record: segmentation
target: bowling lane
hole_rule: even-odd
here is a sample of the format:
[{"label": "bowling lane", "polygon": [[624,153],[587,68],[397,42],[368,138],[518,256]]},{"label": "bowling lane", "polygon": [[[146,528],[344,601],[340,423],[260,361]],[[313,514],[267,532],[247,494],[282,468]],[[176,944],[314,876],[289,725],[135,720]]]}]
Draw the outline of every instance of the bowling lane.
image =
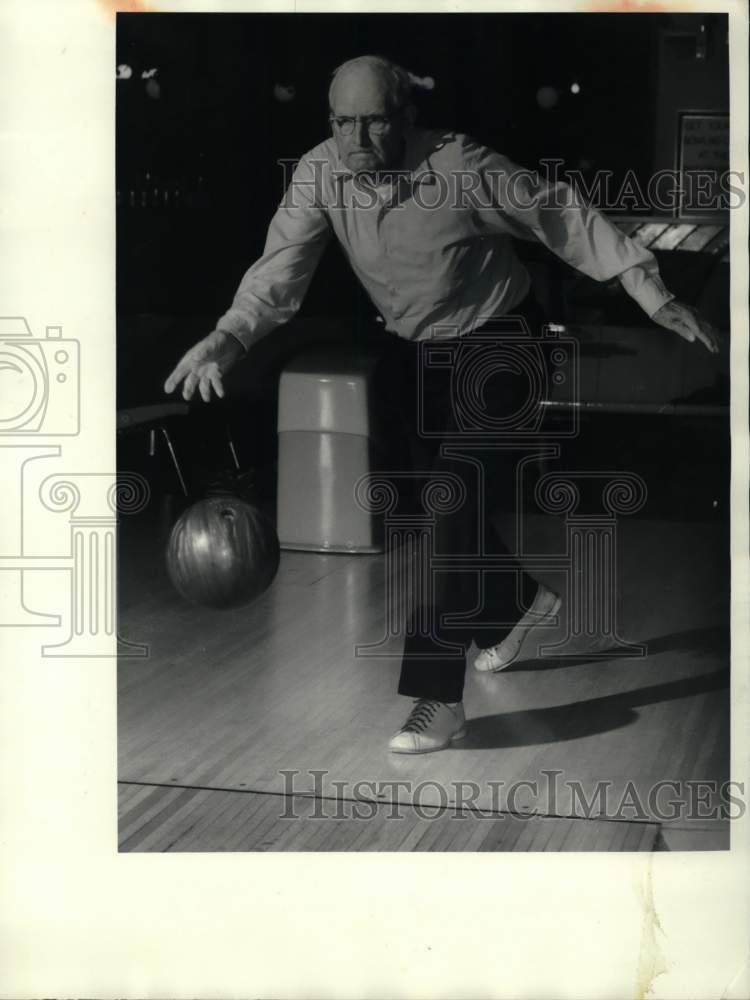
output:
[{"label": "bowling lane", "polygon": [[[449,751],[414,758],[388,754],[384,743],[401,722],[410,703],[395,695],[400,641],[391,639],[385,659],[354,657],[354,645],[377,642],[384,633],[384,557],[284,552],[278,577],[268,592],[248,608],[218,613],[185,605],[169,586],[155,548],[145,537],[131,577],[121,587],[120,631],[127,639],[150,644],[147,661],[122,661],[119,673],[119,776],[121,780],[282,793],[287,789],[282,771],[298,771],[295,790],[313,790],[312,770],[325,771],[319,791],[334,795],[336,782],[350,791],[358,780],[376,781],[381,795],[407,801],[421,782],[438,781],[452,797],[457,782],[472,780],[479,784],[478,808],[508,808],[507,787],[514,782],[539,780],[544,771],[561,771],[556,799],[515,796],[514,807],[561,815],[580,814],[582,806],[565,782],[578,783],[589,798],[598,781],[610,782],[612,799],[619,802],[631,781],[643,804],[656,781],[725,780],[728,776],[728,579],[723,556],[725,526],[712,522],[670,522],[624,518],[619,527],[619,631],[624,640],[648,644],[648,656],[637,659],[576,657],[574,648],[564,660],[537,659],[528,654],[504,673],[487,677],[469,672],[465,700],[469,726],[467,739]],[[681,845],[726,846],[725,826],[677,819],[670,824]],[[556,518],[530,519],[531,550],[552,551],[563,541],[563,523]],[[443,802],[437,786],[422,785],[419,800]],[[545,643],[562,638],[561,627],[543,634]],[[559,574],[538,574],[553,586],[561,586]]]},{"label": "bowling lane", "polygon": [[617,850],[654,851],[660,832],[658,823],[592,820],[446,809],[427,816],[411,806],[399,806],[399,821],[394,823],[392,803],[373,804],[366,823],[317,799],[301,796],[284,800],[282,809],[277,795],[245,791],[120,784],[118,795],[120,815],[120,850],[124,852],[165,851],[397,851],[401,852],[446,851],[496,852]]}]

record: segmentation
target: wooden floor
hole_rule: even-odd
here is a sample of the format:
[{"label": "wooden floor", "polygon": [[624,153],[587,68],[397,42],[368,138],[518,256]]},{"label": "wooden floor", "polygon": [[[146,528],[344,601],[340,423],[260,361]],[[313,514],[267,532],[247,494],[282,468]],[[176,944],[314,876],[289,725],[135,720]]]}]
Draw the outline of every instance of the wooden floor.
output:
[{"label": "wooden floor", "polygon": [[264,793],[120,783],[119,792],[121,851],[418,851],[518,851],[577,852],[597,850],[614,851],[653,851],[660,833],[658,823],[478,812],[464,809],[418,810],[408,804],[395,812],[392,805],[374,803],[372,809],[352,816],[353,804],[302,796],[288,797]]},{"label": "wooden floor", "polygon": [[[121,540],[120,635],[150,647],[148,659],[121,659],[119,673],[120,848],[125,851],[330,850],[433,850],[437,851],[727,849],[728,826],[724,820],[663,819],[648,813],[648,793],[658,781],[728,780],[728,580],[724,524],[623,519],[620,528],[618,580],[621,636],[648,644],[649,656],[638,659],[568,657],[564,662],[527,656],[501,674],[487,677],[468,671],[465,699],[469,735],[448,751],[414,757],[389,754],[384,746],[411,706],[396,694],[400,643],[392,642],[389,659],[366,659],[353,656],[354,645],[377,641],[384,629],[384,557],[284,552],[279,574],[271,589],[249,608],[217,613],[187,605],[173,592],[164,573],[161,548],[149,531],[135,527]],[[648,814],[586,819],[573,785],[590,798],[599,782],[609,782],[607,802],[620,803],[631,788]],[[356,783],[370,781],[378,802],[369,820],[335,815],[336,799],[351,798]],[[562,545],[563,523],[551,518],[529,521],[540,550]],[[545,772],[560,772],[555,795],[507,794],[514,783],[540,781]],[[466,780],[478,785],[478,797],[456,818],[454,791]],[[404,807],[401,821],[387,819],[388,802]],[[419,809],[440,807],[437,818],[420,818]],[[537,574],[555,587],[562,584],[554,574]],[[562,633],[547,630],[540,639],[549,643]],[[316,808],[326,813],[325,822],[310,815]],[[300,818],[283,818],[293,805]]]}]

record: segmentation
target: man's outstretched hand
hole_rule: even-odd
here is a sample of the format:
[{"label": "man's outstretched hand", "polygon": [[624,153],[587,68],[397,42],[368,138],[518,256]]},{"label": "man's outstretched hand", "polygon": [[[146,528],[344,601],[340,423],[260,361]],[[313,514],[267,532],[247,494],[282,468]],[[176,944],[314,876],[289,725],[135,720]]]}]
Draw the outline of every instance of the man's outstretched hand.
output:
[{"label": "man's outstretched hand", "polygon": [[182,396],[186,401],[192,398],[197,387],[203,400],[209,402],[212,396],[212,389],[219,398],[223,398],[224,394],[222,379],[244,353],[243,347],[235,337],[221,331],[215,331],[193,346],[183,357],[165,382],[164,388],[166,393],[171,393],[183,382]]},{"label": "man's outstretched hand", "polygon": [[665,328],[675,332],[689,342],[693,342],[697,339],[702,342],[711,353],[718,353],[719,347],[719,338],[718,333],[714,327],[700,316],[698,312],[691,307],[676,300],[672,300],[661,307],[652,317],[655,322]]}]

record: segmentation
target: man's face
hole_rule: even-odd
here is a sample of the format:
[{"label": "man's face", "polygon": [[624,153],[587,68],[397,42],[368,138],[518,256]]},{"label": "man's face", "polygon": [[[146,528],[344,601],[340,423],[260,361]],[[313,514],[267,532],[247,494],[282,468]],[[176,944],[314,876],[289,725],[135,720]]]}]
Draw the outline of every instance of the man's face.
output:
[{"label": "man's face", "polygon": [[[399,168],[404,150],[405,133],[408,123],[406,113],[396,111],[390,106],[387,88],[383,80],[371,72],[360,69],[336,79],[331,96],[331,115],[343,119],[355,119],[353,131],[347,135],[333,122],[333,132],[340,157],[348,169],[355,173],[368,173]],[[388,121],[382,134],[373,134],[372,128],[368,126],[368,121],[382,124],[384,120]]]}]

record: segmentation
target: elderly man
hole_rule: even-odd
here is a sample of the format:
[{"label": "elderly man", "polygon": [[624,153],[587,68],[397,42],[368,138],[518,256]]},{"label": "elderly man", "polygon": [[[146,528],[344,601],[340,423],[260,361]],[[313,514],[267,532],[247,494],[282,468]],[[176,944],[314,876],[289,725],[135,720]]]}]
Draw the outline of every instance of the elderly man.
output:
[{"label": "elderly man", "polygon": [[[579,203],[566,185],[546,186],[538,177],[464,135],[416,128],[408,73],[382,57],[364,56],[346,62],[334,72],[329,94],[332,137],[302,156],[285,197],[270,223],[263,256],[245,273],[231,308],[218,321],[215,330],[186,353],[164,385],[168,393],[182,383],[183,398],[223,396],[222,377],[256,341],[295,316],[326,244],[334,234],[392,336],[380,380],[405,406],[404,419],[411,421],[416,467],[437,480],[450,473],[466,501],[438,518],[437,551],[455,555],[472,551],[472,541],[481,536],[494,554],[507,552],[470,494],[477,487],[466,464],[415,432],[418,343],[435,337],[453,344],[504,316],[521,317],[534,330],[544,320],[530,292],[529,275],[514,253],[512,236],[539,240],[567,262],[596,280],[617,279],[655,323],[717,352],[716,332],[689,307],[676,302],[661,281],[654,256],[628,239],[597,212]],[[441,624],[450,611],[473,606],[466,590],[472,574],[442,573],[428,599],[418,594],[413,614],[425,617],[420,601],[429,600],[431,629],[408,628],[398,692],[416,700],[403,726],[389,741],[393,752],[420,753],[443,749],[466,733],[462,700],[466,647],[472,639],[483,648],[474,665],[481,671],[499,671],[513,659],[530,627],[557,613],[559,597],[514,566],[512,572],[495,573],[494,592],[483,595],[492,621],[510,623],[493,631],[448,629]],[[449,371],[422,371],[421,404],[447,437],[456,426]],[[488,511],[492,496],[514,475],[507,457],[495,454],[482,471]],[[518,389],[512,378],[495,383],[488,405],[496,418],[515,412]]]}]

